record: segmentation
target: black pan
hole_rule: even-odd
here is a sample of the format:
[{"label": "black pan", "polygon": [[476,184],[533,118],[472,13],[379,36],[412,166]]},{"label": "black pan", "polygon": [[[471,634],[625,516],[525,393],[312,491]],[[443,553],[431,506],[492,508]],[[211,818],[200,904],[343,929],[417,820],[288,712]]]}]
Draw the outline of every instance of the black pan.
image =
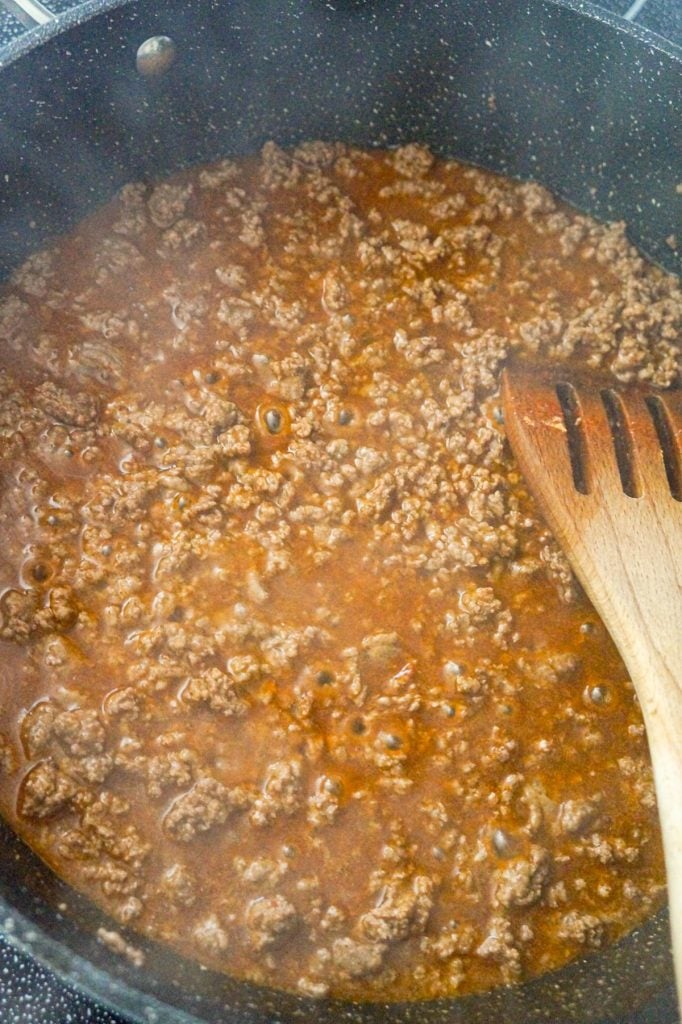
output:
[{"label": "black pan", "polygon": [[[552,0],[253,0],[94,0],[11,45],[0,68],[0,278],[49,237],[69,227],[127,181],[154,178],[191,163],[257,150],[270,137],[286,146],[312,137],[386,146],[419,139],[443,155],[455,156],[519,177],[534,177],[568,200],[602,219],[626,220],[632,238],[646,254],[670,270],[680,271],[680,252],[671,248],[671,237],[682,222],[680,127],[682,50],[646,31],[623,23],[586,3]],[[672,970],[665,913],[657,915],[623,941],[538,981],[478,997],[422,1003],[360,1006],[326,1000],[317,1002],[230,980],[182,960],[158,946],[127,936],[146,956],[142,969],[110,952],[96,940],[97,929],[112,923],[60,881],[0,822],[0,925],[20,946],[98,1000],[144,1023],[287,1024],[314,1019],[321,1024],[494,1024],[560,1024],[635,1020],[661,1024],[673,1023]],[[158,34],[173,38],[177,58],[166,74],[148,78],[137,73],[135,58],[139,44]]]}]

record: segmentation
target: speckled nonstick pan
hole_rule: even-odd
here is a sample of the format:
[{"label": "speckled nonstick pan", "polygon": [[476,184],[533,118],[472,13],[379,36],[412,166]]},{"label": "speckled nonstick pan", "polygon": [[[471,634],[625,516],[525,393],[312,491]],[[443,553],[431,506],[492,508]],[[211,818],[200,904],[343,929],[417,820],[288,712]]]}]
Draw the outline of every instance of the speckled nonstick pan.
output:
[{"label": "speckled nonstick pan", "polygon": [[[404,0],[214,0],[94,1],[13,44],[0,71],[0,278],[49,236],[71,225],[126,181],[162,175],[185,164],[253,150],[272,137],[284,145],[316,137],[384,146],[417,139],[444,155],[454,155],[516,176],[533,177],[598,218],[626,220],[634,241],[651,257],[679,274],[681,257],[666,241],[682,221],[681,168],[682,50],[579,2],[495,0]],[[248,1024],[366,1022],[370,1024],[514,1024],[627,1021],[673,1024],[674,1007],[667,923],[663,912],[619,943],[540,980],[484,996],[410,1004],[356,1006],[327,1000],[318,1003],[241,983],[199,968],[154,944],[129,937],[146,955],[143,969],[113,955],[95,939],[97,928],[111,922],[61,882],[0,822],[0,925],[25,949],[88,993],[139,1021],[166,1024],[195,1021]],[[173,37],[178,56],[167,74],[152,80],[136,73],[134,56],[141,42],[158,33]]]}]

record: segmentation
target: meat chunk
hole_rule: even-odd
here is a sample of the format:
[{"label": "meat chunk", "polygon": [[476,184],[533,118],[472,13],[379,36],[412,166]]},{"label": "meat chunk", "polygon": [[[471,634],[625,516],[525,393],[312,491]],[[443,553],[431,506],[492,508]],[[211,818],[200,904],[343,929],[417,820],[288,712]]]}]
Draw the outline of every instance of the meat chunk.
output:
[{"label": "meat chunk", "polygon": [[185,186],[162,183],[155,187],[149,198],[147,203],[151,219],[156,226],[162,228],[169,228],[183,215],[193,191],[192,185]]},{"label": "meat chunk", "polygon": [[18,758],[13,745],[4,733],[0,733],[0,776],[12,774],[18,768]]},{"label": "meat chunk", "polygon": [[400,641],[397,633],[393,632],[388,633],[376,633],[365,637],[362,641],[362,648],[371,660],[379,663],[388,661],[400,653]]},{"label": "meat chunk", "polygon": [[233,680],[218,668],[214,667],[191,679],[183,692],[183,699],[191,703],[205,704],[213,710],[229,716],[244,714],[247,709],[247,704],[238,694]]},{"label": "meat chunk", "polygon": [[120,213],[118,219],[113,226],[113,230],[121,234],[135,236],[143,233],[147,225],[147,216],[145,206],[146,187],[141,184],[127,184],[120,190],[118,198]]},{"label": "meat chunk", "polygon": [[161,242],[157,249],[157,254],[166,260],[182,250],[197,246],[206,238],[206,225],[202,222],[189,218],[180,218],[173,225],[163,232]]},{"label": "meat chunk", "polygon": [[97,929],[97,939],[110,951],[118,956],[125,957],[134,967],[141,968],[145,962],[145,956],[144,952],[126,941],[122,935],[117,931],[101,927]]},{"label": "meat chunk", "polygon": [[482,626],[489,622],[500,609],[501,603],[495,595],[493,588],[489,587],[472,587],[463,592],[460,597],[460,604],[466,621],[476,626]]},{"label": "meat chunk", "polygon": [[239,423],[241,416],[238,406],[233,402],[214,394],[209,394],[204,401],[201,416],[216,435],[233,427]]},{"label": "meat chunk", "polygon": [[528,857],[517,858],[495,872],[493,880],[493,905],[505,907],[525,907],[536,903],[540,898],[549,876],[551,861],[550,852],[538,846],[532,846]]},{"label": "meat chunk", "polygon": [[540,557],[546,568],[547,574],[555,585],[563,602],[568,605],[575,601],[578,593],[578,585],[569,562],[557,544],[552,540],[543,547],[540,552]]},{"label": "meat chunk", "polygon": [[560,938],[569,940],[591,948],[597,948],[602,945],[605,937],[605,927],[603,922],[594,915],[582,913],[575,911],[570,911],[562,917],[557,933]]},{"label": "meat chunk", "polygon": [[190,790],[176,799],[164,819],[164,829],[174,839],[184,842],[192,840],[197,835],[226,822],[234,809],[229,789],[212,777],[201,777]]},{"label": "meat chunk", "polygon": [[50,758],[38,763],[25,776],[21,785],[18,803],[19,813],[28,818],[46,819],[67,809],[77,790],[73,781],[60,771]]},{"label": "meat chunk", "polygon": [[363,936],[373,942],[386,943],[403,940],[411,935],[420,934],[424,931],[433,903],[433,879],[424,875],[418,875],[408,882],[390,882],[382,889],[377,905],[360,919],[360,926]]},{"label": "meat chunk", "polygon": [[556,828],[559,833],[570,835],[581,835],[596,822],[600,812],[599,805],[601,801],[601,796],[588,800],[566,800],[559,807],[556,824]]},{"label": "meat chunk", "polygon": [[428,336],[409,338],[404,330],[398,330],[395,335],[394,342],[396,349],[410,366],[420,368],[443,361],[446,357],[445,349],[437,346],[437,341],[435,337]]},{"label": "meat chunk", "polygon": [[105,699],[104,708],[107,715],[129,721],[135,720],[140,714],[143,702],[142,695],[132,687],[120,687],[110,692]]},{"label": "meat chunk", "polygon": [[549,685],[555,686],[573,677],[580,666],[580,660],[576,655],[570,652],[557,653],[545,655],[533,669],[534,678]]},{"label": "meat chunk", "polygon": [[519,975],[521,968],[521,953],[516,940],[509,920],[501,916],[494,916],[489,920],[485,937],[475,951],[478,956],[501,963],[505,977],[511,980]]},{"label": "meat chunk", "polygon": [[389,509],[395,497],[396,491],[395,482],[391,473],[387,472],[379,477],[374,484],[357,497],[356,502],[357,511],[361,519],[368,520],[379,520]]},{"label": "meat chunk", "polygon": [[267,825],[280,814],[290,815],[302,804],[301,762],[296,758],[289,761],[274,761],[267,770],[260,795],[255,800],[250,815],[251,822],[256,825]]},{"label": "meat chunk", "polygon": [[164,790],[172,786],[180,787],[189,785],[194,776],[196,757],[191,750],[184,748],[177,751],[170,751],[148,758],[145,764],[146,786],[148,794],[154,798],[160,796]]},{"label": "meat chunk", "polygon": [[248,907],[246,914],[246,921],[249,933],[249,940],[253,949],[259,951],[264,948],[272,945],[292,931],[299,919],[295,907],[282,895],[277,894],[271,897],[262,897],[251,902]]},{"label": "meat chunk", "polygon": [[81,427],[85,427],[94,423],[98,415],[98,404],[95,398],[86,392],[78,392],[59,387],[54,382],[47,380],[41,384],[35,389],[34,398],[35,403],[46,415],[63,424]]},{"label": "meat chunk", "polygon": [[228,937],[215,914],[209,914],[198,923],[192,931],[192,935],[200,948],[207,953],[216,956],[226,951],[228,947]]},{"label": "meat chunk", "polygon": [[351,978],[362,978],[376,973],[382,966],[387,946],[380,943],[361,942],[349,937],[335,939],[332,945],[332,957],[334,965],[342,975]]},{"label": "meat chunk", "polygon": [[277,861],[270,858],[260,857],[247,863],[243,858],[235,858],[234,865],[241,879],[252,884],[262,884],[275,885],[282,876],[288,872],[289,866],[286,860],[281,859]]},{"label": "meat chunk", "polygon": [[222,432],[217,439],[217,444],[222,454],[228,458],[241,457],[249,455],[252,449],[251,433],[247,425],[243,424],[238,424]]},{"label": "meat chunk", "polygon": [[53,738],[54,732],[54,723],[59,713],[58,707],[53,701],[45,700],[37,703],[26,713],[21,724],[21,738],[28,757],[32,759],[46,752]]},{"label": "meat chunk", "polygon": [[364,475],[369,475],[383,468],[387,461],[385,456],[375,448],[367,446],[358,447],[355,457],[355,464],[359,471]]},{"label": "meat chunk", "polygon": [[35,617],[36,623],[42,630],[51,631],[66,631],[72,627],[76,621],[78,614],[78,606],[73,588],[69,586],[57,586],[50,589],[46,607],[38,610]]},{"label": "meat chunk", "polygon": [[27,642],[37,629],[36,614],[38,606],[38,600],[36,592],[32,590],[9,589],[0,599],[0,639],[22,644]]},{"label": "meat chunk", "polygon": [[119,237],[109,237],[104,239],[95,254],[94,260],[97,271],[95,279],[97,285],[100,286],[111,279],[112,275],[122,275],[127,271],[140,266],[144,263],[144,258],[138,247],[126,239]]},{"label": "meat chunk", "polygon": [[172,904],[179,907],[190,907],[195,903],[197,895],[197,886],[195,874],[184,864],[176,862],[164,872],[160,885],[162,891]]},{"label": "meat chunk", "polygon": [[342,783],[336,778],[322,774],[316,781],[314,792],[308,799],[307,821],[314,827],[320,827],[332,823],[337,816],[340,806],[340,797],[342,790]]},{"label": "meat chunk", "polygon": [[228,659],[227,666],[228,672],[235,682],[240,684],[247,683],[257,678],[260,674],[260,665],[257,659],[251,655],[245,654],[246,655],[234,656]]},{"label": "meat chunk", "polygon": [[393,163],[398,173],[408,178],[416,179],[424,177],[433,165],[434,161],[434,156],[427,147],[416,143],[410,143],[397,148],[392,155]]},{"label": "meat chunk", "polygon": [[75,709],[56,714],[52,726],[53,734],[63,747],[72,757],[79,758],[84,757],[90,754],[99,754],[104,750],[105,740],[105,732],[96,712],[89,709]]},{"label": "meat chunk", "polygon": [[55,254],[47,250],[33,253],[26,261],[12,276],[12,282],[26,293],[38,298],[45,298],[49,289],[50,279],[54,277],[55,271]]}]

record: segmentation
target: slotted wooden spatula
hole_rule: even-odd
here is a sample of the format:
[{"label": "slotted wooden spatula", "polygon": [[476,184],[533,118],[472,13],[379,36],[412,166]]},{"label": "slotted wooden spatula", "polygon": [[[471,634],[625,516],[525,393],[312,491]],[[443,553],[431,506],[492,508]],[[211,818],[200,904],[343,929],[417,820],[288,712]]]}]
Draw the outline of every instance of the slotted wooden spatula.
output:
[{"label": "slotted wooden spatula", "polygon": [[680,393],[597,385],[587,377],[580,378],[557,367],[547,371],[506,369],[503,384],[505,425],[510,444],[530,489],[620,651],[636,689],[644,717],[653,767],[666,864],[673,951],[678,997],[682,1010],[682,398]]}]

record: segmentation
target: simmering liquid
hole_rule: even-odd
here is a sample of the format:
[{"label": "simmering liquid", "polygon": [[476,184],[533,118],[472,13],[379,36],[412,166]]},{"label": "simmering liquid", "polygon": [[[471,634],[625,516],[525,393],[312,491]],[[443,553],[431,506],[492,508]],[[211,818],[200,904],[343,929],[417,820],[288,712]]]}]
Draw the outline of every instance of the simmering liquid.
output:
[{"label": "simmering liquid", "polygon": [[224,972],[316,997],[419,999],[483,990],[545,972],[620,936],[663,901],[664,874],[646,740],[636,698],[620,658],[526,491],[505,439],[499,396],[500,371],[507,360],[562,361],[666,388],[679,382],[674,336],[682,305],[678,284],[629,248],[620,226],[604,226],[559,204],[538,185],[515,183],[408,146],[389,153],[316,142],[286,153],[270,143],[260,157],[195,169],[164,183],[133,185],[52,248],[29,258],[0,297],[0,658],[0,810],[20,835],[64,878],[107,910],[115,921]]}]

